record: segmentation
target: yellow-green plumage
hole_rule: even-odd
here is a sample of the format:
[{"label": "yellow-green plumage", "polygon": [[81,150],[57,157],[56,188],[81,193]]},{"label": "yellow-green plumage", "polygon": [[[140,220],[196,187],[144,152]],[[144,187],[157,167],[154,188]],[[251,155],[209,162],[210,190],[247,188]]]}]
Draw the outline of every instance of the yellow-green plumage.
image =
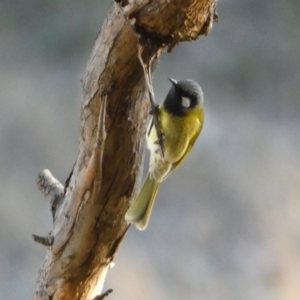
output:
[{"label": "yellow-green plumage", "polygon": [[[157,141],[157,134],[154,126],[150,123],[147,134],[147,145],[150,152],[149,172],[138,196],[133,202],[126,213],[125,218],[128,222],[134,223],[138,229],[143,230],[147,227],[158,190],[161,182],[169,176],[182,163],[189,153],[193,146],[202,129],[204,117],[202,92],[200,88],[195,82],[187,80],[187,81],[178,82],[178,85],[182,83],[192,84],[193,89],[195,84],[198,90],[192,90],[191,94],[195,93],[199,98],[194,106],[189,108],[182,107],[168,108],[167,100],[173,105],[172,101],[182,101],[183,96],[179,94],[177,86],[174,87],[173,94],[171,89],[164,103],[159,108],[159,115],[160,127],[164,135],[164,157],[162,157]],[[173,114],[171,110],[175,110]]]}]

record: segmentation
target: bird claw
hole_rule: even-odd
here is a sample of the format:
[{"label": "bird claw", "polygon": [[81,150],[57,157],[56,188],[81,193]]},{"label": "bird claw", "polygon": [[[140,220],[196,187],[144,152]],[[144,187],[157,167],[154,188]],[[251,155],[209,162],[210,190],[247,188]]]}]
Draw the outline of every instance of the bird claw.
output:
[{"label": "bird claw", "polygon": [[150,109],[149,114],[152,115],[158,115],[159,113],[159,106],[157,105],[155,105]]},{"label": "bird claw", "polygon": [[164,134],[162,133],[161,132],[161,136],[153,143],[159,145],[163,145],[165,141],[165,139],[166,139]]}]

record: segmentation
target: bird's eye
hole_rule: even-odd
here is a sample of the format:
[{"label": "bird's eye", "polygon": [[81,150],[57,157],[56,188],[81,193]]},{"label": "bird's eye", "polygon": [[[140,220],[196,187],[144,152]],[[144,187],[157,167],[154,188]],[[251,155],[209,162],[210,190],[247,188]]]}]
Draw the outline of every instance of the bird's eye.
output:
[{"label": "bird's eye", "polygon": [[181,103],[182,107],[187,108],[189,108],[191,103],[191,102],[190,98],[184,97],[182,97]]}]

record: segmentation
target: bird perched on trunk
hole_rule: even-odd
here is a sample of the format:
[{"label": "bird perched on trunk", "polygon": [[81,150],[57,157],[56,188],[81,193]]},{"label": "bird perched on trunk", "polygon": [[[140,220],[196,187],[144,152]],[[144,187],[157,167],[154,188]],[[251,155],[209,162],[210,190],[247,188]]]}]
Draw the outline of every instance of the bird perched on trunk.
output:
[{"label": "bird perched on trunk", "polygon": [[158,108],[158,112],[159,125],[163,135],[163,155],[160,147],[156,130],[151,119],[147,132],[147,146],[150,151],[150,156],[149,171],[140,193],[130,206],[126,213],[125,218],[128,222],[133,223],[140,230],[145,230],[149,222],[151,213],[160,184],[164,180],[176,169],[181,165],[191,150],[202,129],[204,120],[203,99],[203,93],[201,88],[195,81],[187,79],[188,80],[177,81],[173,79],[169,79],[172,85],[164,102]]}]

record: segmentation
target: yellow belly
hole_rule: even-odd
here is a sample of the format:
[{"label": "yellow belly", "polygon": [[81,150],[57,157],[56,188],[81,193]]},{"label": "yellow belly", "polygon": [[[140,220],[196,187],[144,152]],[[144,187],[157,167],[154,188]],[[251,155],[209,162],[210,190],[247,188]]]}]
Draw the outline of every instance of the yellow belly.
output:
[{"label": "yellow belly", "polygon": [[151,154],[150,159],[149,171],[156,180],[160,181],[165,179],[173,169],[177,168],[182,162],[190,151],[193,145],[200,133],[203,125],[204,118],[203,107],[199,107],[194,109],[185,116],[183,117],[175,117],[168,113],[162,108],[160,110],[160,126],[165,138],[164,143],[164,156],[162,159],[160,151],[158,151],[158,146],[155,142],[157,141],[157,134],[154,126],[152,127],[147,139],[147,144]]}]

